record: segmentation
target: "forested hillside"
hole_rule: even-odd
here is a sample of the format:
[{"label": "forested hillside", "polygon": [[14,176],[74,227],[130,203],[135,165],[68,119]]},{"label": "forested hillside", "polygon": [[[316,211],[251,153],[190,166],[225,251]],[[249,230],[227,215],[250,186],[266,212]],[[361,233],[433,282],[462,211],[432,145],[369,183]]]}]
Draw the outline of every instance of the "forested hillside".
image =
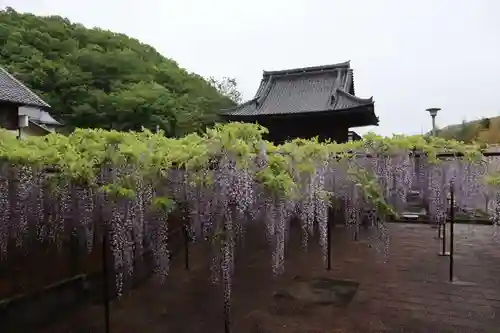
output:
[{"label": "forested hillside", "polygon": [[454,139],[468,143],[472,143],[474,141],[492,144],[500,144],[500,117],[495,117],[491,118],[485,118],[473,121],[463,121],[462,124],[449,125],[437,131],[438,136],[448,139]]},{"label": "forested hillside", "polygon": [[218,89],[200,76],[181,69],[175,61],[165,58],[153,48],[125,35],[99,29],[90,29],[58,16],[42,17],[17,12],[10,7],[0,12],[0,64],[38,93],[52,106],[52,115],[73,127],[97,127],[121,130],[138,130],[143,126],[153,130],[158,124],[169,135],[181,135],[188,132],[202,129],[217,119],[216,112],[221,108],[232,106],[235,102],[220,94]]}]

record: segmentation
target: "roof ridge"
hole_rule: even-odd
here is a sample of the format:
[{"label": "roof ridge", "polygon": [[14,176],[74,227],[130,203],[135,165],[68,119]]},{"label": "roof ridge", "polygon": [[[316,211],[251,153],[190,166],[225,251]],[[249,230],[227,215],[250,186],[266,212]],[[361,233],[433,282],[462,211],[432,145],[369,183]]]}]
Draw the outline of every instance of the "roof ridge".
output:
[{"label": "roof ridge", "polygon": [[337,92],[345,95],[349,98],[353,99],[360,102],[370,103],[373,102],[373,96],[372,96],[368,98],[361,98],[357,96],[351,94],[339,88],[337,88]]},{"label": "roof ridge", "polygon": [[271,76],[265,80],[268,82],[266,82],[261,94],[255,96],[251,99],[230,108],[222,109],[220,110],[223,111],[228,112],[248,105],[251,104],[255,103],[257,108],[261,105],[262,105],[262,100],[266,98],[269,93],[271,89],[272,83],[272,74]]},{"label": "roof ridge", "polygon": [[351,89],[353,93],[352,94],[354,97],[355,95],[355,88],[354,77],[354,73],[353,69],[349,68],[351,69],[348,69],[348,73],[347,73],[350,78],[351,82]]},{"label": "roof ridge", "polygon": [[341,68],[345,68],[350,69],[350,60],[343,62],[329,65],[313,66],[298,68],[287,69],[283,70],[269,71],[263,71],[263,76],[270,75],[286,75],[304,73],[310,73],[318,71],[335,70]]},{"label": "roof ridge", "polygon": [[16,84],[21,88],[25,90],[25,91],[33,96],[40,104],[39,106],[49,107],[50,109],[50,105],[47,103],[39,96],[35,93],[29,88],[14,76],[1,66],[0,65],[0,70],[6,75]]},{"label": "roof ridge", "polygon": [[329,93],[331,97],[330,96],[330,100],[326,103],[328,103],[330,107],[335,108],[338,102],[338,97],[337,99],[335,95],[338,93],[336,92],[338,85],[338,83],[341,79],[340,70],[336,75],[334,83],[331,88]]},{"label": "roof ridge", "polygon": [[262,89],[262,94],[259,96],[258,96],[256,100],[257,106],[260,106],[258,105],[263,103],[262,102],[268,95],[271,89],[273,81],[273,75],[270,75],[267,80],[267,82],[263,90]]}]

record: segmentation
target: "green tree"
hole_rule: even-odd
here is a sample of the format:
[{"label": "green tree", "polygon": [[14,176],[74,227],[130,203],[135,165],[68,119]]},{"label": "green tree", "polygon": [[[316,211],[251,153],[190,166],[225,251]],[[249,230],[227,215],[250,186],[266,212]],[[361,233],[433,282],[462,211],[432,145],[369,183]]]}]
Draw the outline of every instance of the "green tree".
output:
[{"label": "green tree", "polygon": [[459,141],[462,141],[466,143],[470,143],[476,139],[477,139],[478,133],[478,127],[476,123],[469,123],[464,120],[460,126],[459,127],[455,135],[455,139]]},{"label": "green tree", "polygon": [[143,126],[152,130],[158,125],[170,136],[182,135],[188,132],[201,130],[219,120],[217,111],[234,105],[240,98],[236,88],[236,83],[233,79],[224,80],[215,85],[213,80],[206,80],[200,76],[180,68],[176,62],[161,55],[153,48],[125,35],[99,29],[89,29],[58,16],[39,17],[31,14],[19,13],[10,7],[0,12],[0,64],[31,88],[52,106],[52,114],[71,127],[89,127],[112,128],[122,130],[138,130]]},{"label": "green tree", "polygon": [[238,89],[236,79],[227,77],[223,77],[222,79],[218,80],[211,76],[209,79],[210,84],[217,89],[220,94],[227,97],[235,103],[239,105],[242,101],[242,97]]}]

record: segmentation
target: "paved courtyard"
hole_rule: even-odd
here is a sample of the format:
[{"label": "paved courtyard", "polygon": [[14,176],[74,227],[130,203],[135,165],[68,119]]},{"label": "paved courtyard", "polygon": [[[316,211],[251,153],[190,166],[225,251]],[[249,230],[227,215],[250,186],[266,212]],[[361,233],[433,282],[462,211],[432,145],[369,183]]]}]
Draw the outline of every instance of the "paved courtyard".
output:
[{"label": "paved courtyard", "polygon": [[[246,246],[239,250],[236,260],[237,269],[234,282],[231,321],[232,333],[251,333],[404,332],[426,333],[455,332],[500,332],[500,237],[495,239],[492,226],[456,225],[455,260],[455,283],[448,283],[448,257],[437,256],[442,242],[434,238],[438,232],[427,225],[409,224],[389,224],[390,246],[384,263],[383,248],[368,240],[369,230],[361,229],[361,237],[357,242],[352,239],[352,231],[337,227],[332,232],[332,270],[325,270],[318,246],[310,246],[306,254],[300,249],[298,233],[291,234],[291,246],[287,249],[286,274],[277,278],[272,278],[270,253],[264,241],[257,237],[249,237]],[[223,332],[221,287],[212,286],[209,281],[207,249],[200,246],[193,250],[191,271],[184,271],[182,255],[174,260],[174,266],[166,285],[152,280],[138,288],[112,306],[112,333],[154,333],[158,332],[193,333]],[[359,288],[348,306],[309,304],[296,299],[278,298],[275,293],[293,285],[298,277],[302,280],[323,277],[359,282]],[[82,311],[62,325],[49,328],[49,333],[88,332],[103,332],[103,307],[95,306]]]}]

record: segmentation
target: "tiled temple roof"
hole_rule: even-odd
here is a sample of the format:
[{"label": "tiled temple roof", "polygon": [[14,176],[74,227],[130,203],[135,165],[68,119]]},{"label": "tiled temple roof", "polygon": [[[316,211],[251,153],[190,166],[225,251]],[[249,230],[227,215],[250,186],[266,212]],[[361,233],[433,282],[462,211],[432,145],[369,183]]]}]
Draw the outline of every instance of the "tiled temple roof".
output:
[{"label": "tiled temple roof", "polygon": [[274,71],[264,71],[262,80],[254,98],[238,106],[222,111],[223,115],[234,117],[240,116],[281,115],[342,110],[369,105],[373,105],[373,98],[364,99],[354,96],[353,72],[348,61],[339,64]]}]

